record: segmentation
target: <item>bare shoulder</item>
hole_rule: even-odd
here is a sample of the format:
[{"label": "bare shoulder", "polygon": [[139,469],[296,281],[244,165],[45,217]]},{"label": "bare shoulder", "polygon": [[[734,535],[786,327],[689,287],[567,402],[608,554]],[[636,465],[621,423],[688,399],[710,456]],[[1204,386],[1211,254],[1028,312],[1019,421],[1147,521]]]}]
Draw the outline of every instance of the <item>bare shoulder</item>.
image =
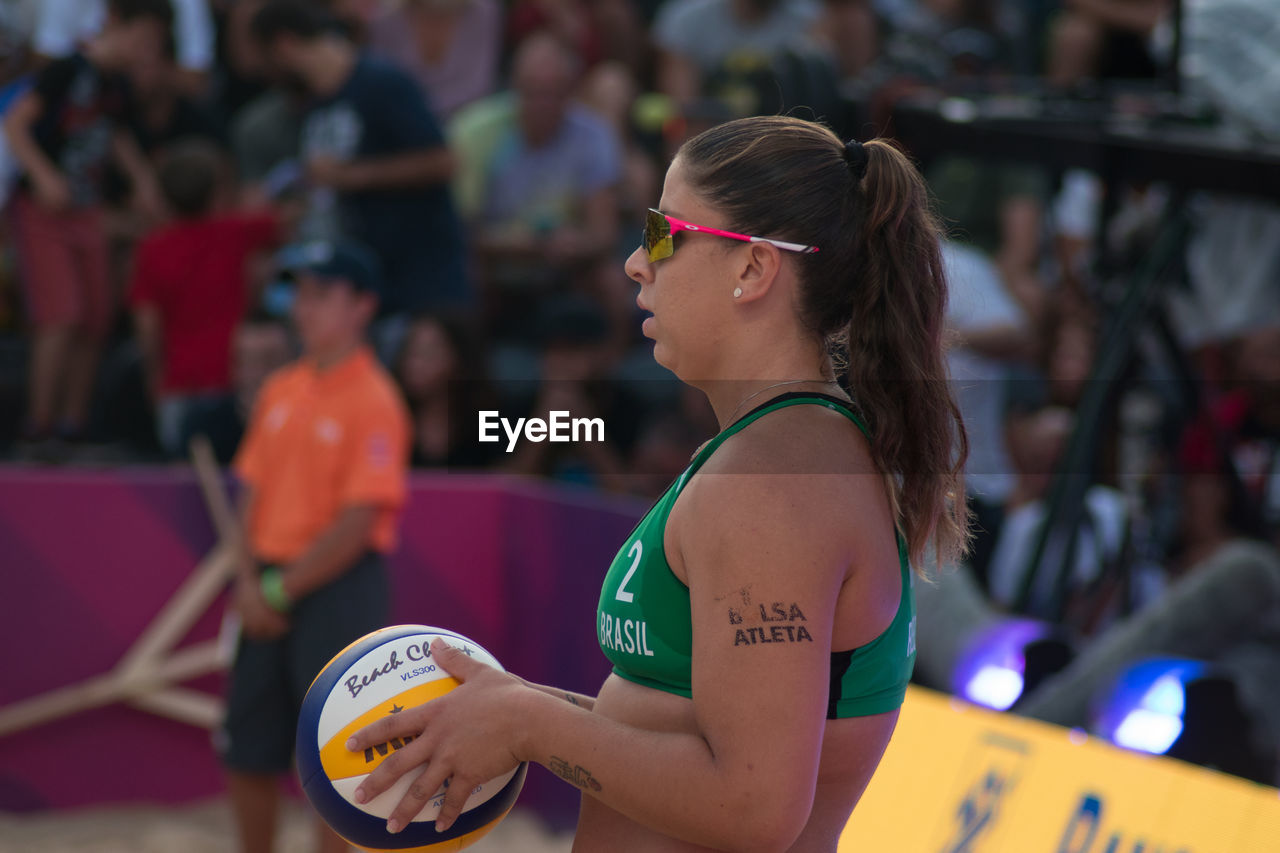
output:
[{"label": "bare shoulder", "polygon": [[728,439],[689,482],[672,513],[671,527],[677,539],[729,536],[759,541],[774,535],[784,537],[793,551],[805,551],[820,563],[832,560],[845,565],[862,546],[863,524],[851,524],[851,519],[885,518],[884,529],[890,528],[883,478],[873,462],[868,444],[859,429],[844,415],[819,406],[793,406],[768,414]]},{"label": "bare shoulder", "polygon": [[817,498],[847,491],[860,491],[858,487],[875,481],[873,490],[880,491],[880,474],[873,460],[869,444],[860,430],[847,416],[822,406],[797,405],[781,409],[757,420],[726,441],[700,470],[708,483],[724,479],[717,475],[767,477],[774,488],[793,489]]}]

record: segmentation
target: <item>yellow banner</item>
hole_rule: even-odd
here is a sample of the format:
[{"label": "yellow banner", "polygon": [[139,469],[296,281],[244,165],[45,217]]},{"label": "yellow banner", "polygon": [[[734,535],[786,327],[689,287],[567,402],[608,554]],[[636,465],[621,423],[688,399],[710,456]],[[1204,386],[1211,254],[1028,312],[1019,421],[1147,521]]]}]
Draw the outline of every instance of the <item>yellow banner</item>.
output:
[{"label": "yellow banner", "polygon": [[877,774],[842,834],[838,853],[1132,853],[1280,853],[1280,791],[1173,760],[1129,752],[1083,734],[1006,714],[991,712],[934,692],[912,687],[892,741]]}]

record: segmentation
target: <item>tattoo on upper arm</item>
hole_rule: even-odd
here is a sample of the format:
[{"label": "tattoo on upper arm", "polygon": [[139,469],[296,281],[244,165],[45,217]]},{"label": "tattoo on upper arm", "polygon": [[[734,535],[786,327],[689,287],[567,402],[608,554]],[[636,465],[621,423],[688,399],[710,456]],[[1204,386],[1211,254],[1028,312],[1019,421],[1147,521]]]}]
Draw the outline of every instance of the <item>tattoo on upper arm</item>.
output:
[{"label": "tattoo on upper arm", "polygon": [[731,593],[714,597],[713,601],[720,602],[733,595],[740,596],[743,608],[751,605],[752,601],[750,591],[753,584],[747,584]]},{"label": "tattoo on upper arm", "polygon": [[577,706],[581,706],[576,696],[571,693],[566,691],[564,694],[564,699],[571,704]]},{"label": "tattoo on upper arm", "polygon": [[587,789],[597,792],[602,791],[602,785],[586,769],[579,765],[572,765],[565,759],[555,756],[551,756],[548,768],[557,776],[580,788]]},{"label": "tattoo on upper arm", "polygon": [[[804,624],[807,620],[798,603],[792,603],[788,606],[778,600],[769,605],[760,602],[756,607],[728,608],[728,621],[735,629],[734,646],[781,642],[813,642],[812,635]],[[756,627],[742,627],[747,620],[765,623]]]}]

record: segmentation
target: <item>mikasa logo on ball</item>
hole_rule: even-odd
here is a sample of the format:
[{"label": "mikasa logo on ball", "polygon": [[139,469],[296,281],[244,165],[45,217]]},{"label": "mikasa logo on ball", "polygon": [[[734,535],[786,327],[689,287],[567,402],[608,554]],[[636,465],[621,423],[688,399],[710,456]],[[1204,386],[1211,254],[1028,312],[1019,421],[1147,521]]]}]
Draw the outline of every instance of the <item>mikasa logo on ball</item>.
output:
[{"label": "mikasa logo on ball", "polygon": [[[364,759],[366,764],[372,764],[381,757],[386,757],[390,751],[399,750],[415,739],[411,736],[405,736],[401,738],[393,738],[386,742],[368,747],[364,750]],[[404,709],[400,706],[393,706],[389,713],[394,714]]]}]

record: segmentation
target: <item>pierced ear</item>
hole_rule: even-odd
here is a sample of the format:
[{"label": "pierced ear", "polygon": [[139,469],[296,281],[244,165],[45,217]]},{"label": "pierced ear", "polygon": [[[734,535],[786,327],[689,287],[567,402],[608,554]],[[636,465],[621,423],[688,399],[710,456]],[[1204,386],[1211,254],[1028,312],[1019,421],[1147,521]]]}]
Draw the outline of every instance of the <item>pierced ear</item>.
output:
[{"label": "pierced ear", "polygon": [[761,298],[769,292],[776,280],[782,264],[781,251],[776,247],[767,243],[752,243],[744,254],[745,262],[738,270],[733,293],[736,302],[746,302]]}]

